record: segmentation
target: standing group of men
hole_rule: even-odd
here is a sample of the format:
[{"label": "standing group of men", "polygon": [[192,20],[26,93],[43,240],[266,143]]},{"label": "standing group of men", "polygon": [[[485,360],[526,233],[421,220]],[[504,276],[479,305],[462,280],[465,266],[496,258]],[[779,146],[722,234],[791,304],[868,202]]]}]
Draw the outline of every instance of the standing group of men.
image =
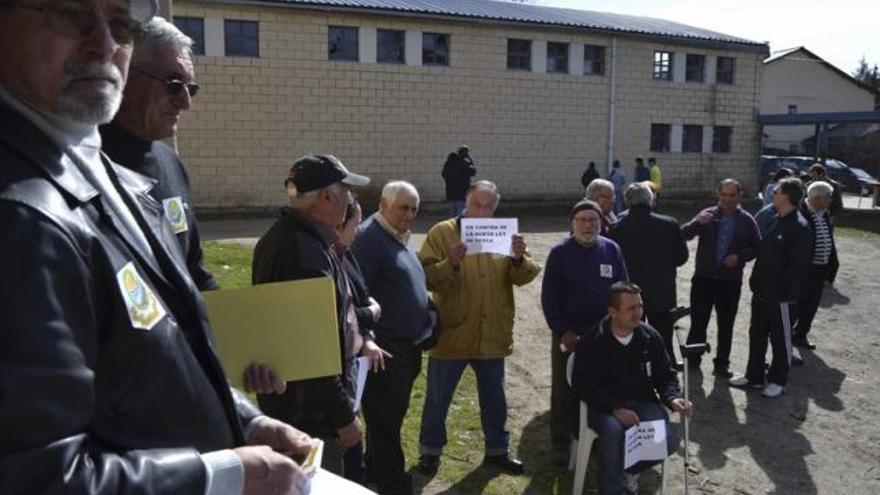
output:
[{"label": "standing group of men", "polygon": [[[647,167],[642,156],[636,157],[633,173],[633,183],[643,182],[650,183],[656,201],[662,186],[662,172],[654,157],[649,157]],[[611,169],[608,174],[607,181],[611,183],[613,194],[613,212],[615,216],[625,209],[624,194],[627,183],[626,175],[621,168],[619,160],[613,160]],[[590,162],[581,177],[581,184],[587,191],[595,181],[602,180],[594,162]],[[610,228],[610,224],[606,229]]]}]

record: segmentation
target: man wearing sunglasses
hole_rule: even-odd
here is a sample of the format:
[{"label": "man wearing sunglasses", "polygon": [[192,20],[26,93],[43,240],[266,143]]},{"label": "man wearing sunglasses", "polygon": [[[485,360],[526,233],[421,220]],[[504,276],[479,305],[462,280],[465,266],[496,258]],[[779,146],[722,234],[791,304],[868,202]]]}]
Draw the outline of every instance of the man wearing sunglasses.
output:
[{"label": "man wearing sunglasses", "polygon": [[192,40],[163,18],[155,17],[144,25],[138,42],[135,46],[120,109],[111,123],[100,127],[104,151],[113,161],[157,181],[150,194],[160,202],[185,255],[188,270],[200,291],[220,288],[212,275],[203,265],[203,252],[200,245],[199,233],[191,203],[191,187],[185,167],[173,149],[162,140],[174,136],[180,114],[188,109],[200,86],[193,81]]},{"label": "man wearing sunglasses", "polygon": [[312,439],[292,427],[266,417],[229,387],[210,342],[210,330],[203,304],[159,204],[147,194],[151,185],[147,179],[112,163],[102,153],[97,125],[110,121],[120,104],[133,46],[141,26],[156,13],[156,0],[0,0],[0,415],[0,493],[5,495],[36,494],[300,494],[308,483],[302,470],[284,453],[307,453]]}]

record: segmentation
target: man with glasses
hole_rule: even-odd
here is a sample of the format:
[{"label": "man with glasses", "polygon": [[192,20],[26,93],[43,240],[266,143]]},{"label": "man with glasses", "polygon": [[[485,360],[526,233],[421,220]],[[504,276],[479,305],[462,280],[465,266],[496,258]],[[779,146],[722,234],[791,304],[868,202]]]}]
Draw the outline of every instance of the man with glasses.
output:
[{"label": "man with glasses", "polygon": [[203,256],[194,212],[191,206],[191,188],[187,172],[175,151],[162,140],[174,136],[181,112],[188,110],[200,85],[193,83],[192,40],[171,23],[160,17],[155,17],[143,26],[143,33],[134,49],[131,66],[120,109],[111,123],[100,127],[104,151],[112,160],[157,182],[150,194],[160,203],[185,255],[187,268],[200,291],[217,289],[218,285],[209,271],[203,267]]},{"label": "man with glasses", "polygon": [[264,416],[229,387],[210,342],[210,330],[201,297],[185,269],[177,247],[165,243],[174,235],[147,193],[151,185],[144,178],[110,162],[100,153],[101,141],[96,125],[109,122],[120,105],[134,39],[158,8],[154,0],[0,0],[0,231],[0,316],[0,448],[0,494],[90,494],[174,493],[215,494],[302,493],[307,481],[302,470],[282,452],[308,453],[312,439],[290,426]]}]

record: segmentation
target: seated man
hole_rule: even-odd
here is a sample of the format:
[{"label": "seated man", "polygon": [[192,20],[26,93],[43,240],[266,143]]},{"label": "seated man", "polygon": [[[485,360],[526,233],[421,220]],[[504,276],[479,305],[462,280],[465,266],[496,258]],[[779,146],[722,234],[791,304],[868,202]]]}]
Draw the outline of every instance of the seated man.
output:
[{"label": "seated man", "polygon": [[[573,391],[589,408],[589,424],[598,434],[599,472],[599,490],[601,494],[618,494],[637,491],[635,478],[628,476],[628,488],[624,487],[623,451],[625,431],[640,422],[662,419],[667,420],[667,442],[669,454],[676,450],[679,442],[678,433],[669,426],[667,414],[659,400],[672,410],[689,416],[693,405],[683,398],[659,333],[641,320],[643,310],[640,288],[635,284],[619,282],[612,285],[608,314],[590,334],[580,340],[576,351],[572,382]],[[649,467],[654,462],[640,462],[630,468],[627,473],[636,473]]]}]

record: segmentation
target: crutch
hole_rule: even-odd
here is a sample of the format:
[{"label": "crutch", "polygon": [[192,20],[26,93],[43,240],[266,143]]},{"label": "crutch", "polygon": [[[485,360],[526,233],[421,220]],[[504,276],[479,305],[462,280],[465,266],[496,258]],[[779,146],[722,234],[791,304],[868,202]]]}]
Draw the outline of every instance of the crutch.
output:
[{"label": "crutch", "polygon": [[[684,364],[683,379],[683,385],[684,399],[689,402],[689,381],[688,377],[689,369],[689,357],[698,357],[710,352],[710,347],[708,343],[696,343],[688,345],[685,340],[682,339],[679,326],[675,325],[674,330]],[[689,418],[683,414],[684,432],[684,494],[689,495],[689,483],[688,485],[690,463],[689,462]],[[689,313],[688,310],[685,314]]]}]

